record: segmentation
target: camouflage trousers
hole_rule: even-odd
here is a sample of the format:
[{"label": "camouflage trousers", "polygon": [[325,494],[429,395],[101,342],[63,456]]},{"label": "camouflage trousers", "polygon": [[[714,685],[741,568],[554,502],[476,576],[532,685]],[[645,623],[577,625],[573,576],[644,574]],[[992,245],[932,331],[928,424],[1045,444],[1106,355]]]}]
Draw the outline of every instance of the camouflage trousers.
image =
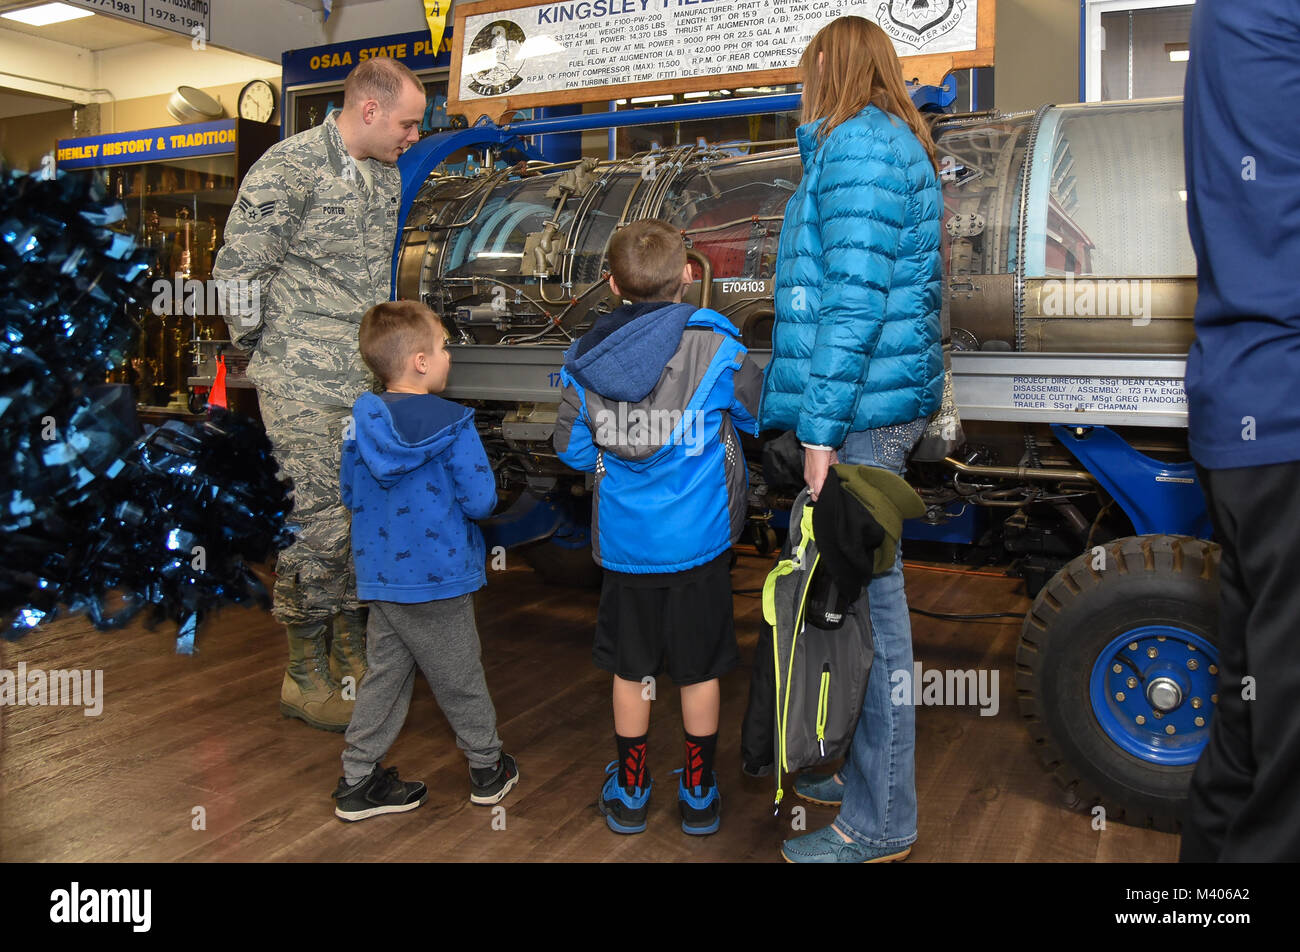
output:
[{"label": "camouflage trousers", "polygon": [[329,620],[341,611],[358,609],[350,535],[350,512],[341,501],[339,481],[343,431],[352,411],[348,407],[323,405],[286,399],[259,389],[259,407],[281,474],[293,480],[294,507],[289,521],[296,531],[295,541],[278,555],[272,610],[275,618],[286,625]]}]

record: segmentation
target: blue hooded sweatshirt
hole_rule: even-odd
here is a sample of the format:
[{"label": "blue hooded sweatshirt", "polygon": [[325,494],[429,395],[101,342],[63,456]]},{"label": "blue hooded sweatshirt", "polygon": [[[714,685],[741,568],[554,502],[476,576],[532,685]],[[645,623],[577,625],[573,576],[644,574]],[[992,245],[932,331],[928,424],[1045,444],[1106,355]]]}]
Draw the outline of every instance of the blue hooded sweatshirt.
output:
[{"label": "blue hooded sweatshirt", "polygon": [[568,350],[561,379],[564,389],[553,440],[560,459],[572,468],[595,473],[592,533],[593,558],[610,571],[638,574],[680,572],[712,560],[728,550],[743,527],[748,510],[747,473],[737,430],[754,434],[762,376],[739,340],[736,328],[719,313],[689,304],[646,302],[623,307],[606,316]]},{"label": "blue hooded sweatshirt", "polygon": [[1294,273],[1300,261],[1300,128],[1284,107],[1300,88],[1300,5],[1293,0],[1199,0],[1193,9],[1189,59],[1184,98],[1185,165],[1188,225],[1199,268],[1194,341],[1188,356],[1186,375],[1190,451],[1195,460],[1209,470],[1268,465],[1300,460],[1300,298]]},{"label": "blue hooded sweatshirt", "polygon": [[471,520],[489,516],[497,503],[495,479],[473,423],[473,411],[434,395],[364,394],[356,402],[343,446],[340,480],[343,501],[352,514],[352,543],[359,599],[411,603],[456,597],[477,590],[485,584],[485,548],[481,531]]}]

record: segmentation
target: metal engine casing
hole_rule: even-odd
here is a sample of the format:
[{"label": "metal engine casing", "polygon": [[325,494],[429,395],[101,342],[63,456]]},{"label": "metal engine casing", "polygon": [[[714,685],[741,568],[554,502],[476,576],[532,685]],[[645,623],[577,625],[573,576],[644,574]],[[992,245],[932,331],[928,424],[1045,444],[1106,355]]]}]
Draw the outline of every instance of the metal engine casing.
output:
[{"label": "metal engine casing", "polygon": [[[556,460],[549,438],[563,348],[619,303],[608,289],[606,248],[617,227],[643,217],[661,218],[684,231],[697,280],[686,298],[728,316],[759,363],[766,361],[773,319],[772,282],[784,209],[802,174],[796,147],[742,150],[692,145],[611,161],[588,159],[555,165],[528,163],[471,177],[429,176],[410,209],[397,251],[396,296],[422,300],[442,316],[454,343],[451,397],[477,402],[481,430],[502,482],[549,490],[567,479],[579,493],[582,479]],[[944,287],[953,351],[1185,356],[1193,338],[1195,261],[1185,227],[1180,99],[1044,107],[1032,114],[941,116],[934,124],[944,196]],[[1079,469],[1076,459],[1054,439],[1048,424],[987,420],[965,422],[966,460],[1000,468],[1025,465]],[[1132,426],[1124,434],[1132,447],[1155,457],[1187,458],[1185,428]],[[1094,285],[1102,305],[1062,307],[1061,283]],[[1114,306],[1129,291],[1143,294],[1142,321]]]}]

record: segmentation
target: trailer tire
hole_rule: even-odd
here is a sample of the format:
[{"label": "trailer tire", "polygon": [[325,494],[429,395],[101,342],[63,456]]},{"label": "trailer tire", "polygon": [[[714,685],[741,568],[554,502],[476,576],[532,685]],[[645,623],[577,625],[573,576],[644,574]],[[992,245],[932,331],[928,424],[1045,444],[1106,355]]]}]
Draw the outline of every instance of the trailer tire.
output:
[{"label": "trailer tire", "polygon": [[1152,535],[1114,540],[1072,560],[1043,586],[1026,618],[1017,655],[1016,685],[1022,714],[1041,759],[1066,792],[1067,804],[1134,825],[1173,832],[1180,828],[1194,764],[1206,741],[1216,695],[1219,546],[1188,536]]}]

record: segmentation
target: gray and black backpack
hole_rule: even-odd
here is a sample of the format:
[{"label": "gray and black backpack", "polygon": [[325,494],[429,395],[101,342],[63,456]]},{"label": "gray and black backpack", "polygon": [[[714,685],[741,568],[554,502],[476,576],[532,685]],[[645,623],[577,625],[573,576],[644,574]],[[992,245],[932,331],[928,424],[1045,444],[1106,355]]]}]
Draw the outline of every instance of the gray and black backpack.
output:
[{"label": "gray and black backpack", "polygon": [[[774,683],[774,741],[778,808],[783,796],[782,775],[837,759],[847,754],[859,718],[873,657],[873,642],[865,586],[858,597],[838,597],[827,571],[819,573],[819,555],[813,528],[813,506],[806,489],[799,494],[791,511],[788,540],[781,558],[765,580],[762,597],[764,619],[773,632],[770,645],[760,638],[759,651],[770,650]],[[756,668],[768,668],[765,658]]]}]

